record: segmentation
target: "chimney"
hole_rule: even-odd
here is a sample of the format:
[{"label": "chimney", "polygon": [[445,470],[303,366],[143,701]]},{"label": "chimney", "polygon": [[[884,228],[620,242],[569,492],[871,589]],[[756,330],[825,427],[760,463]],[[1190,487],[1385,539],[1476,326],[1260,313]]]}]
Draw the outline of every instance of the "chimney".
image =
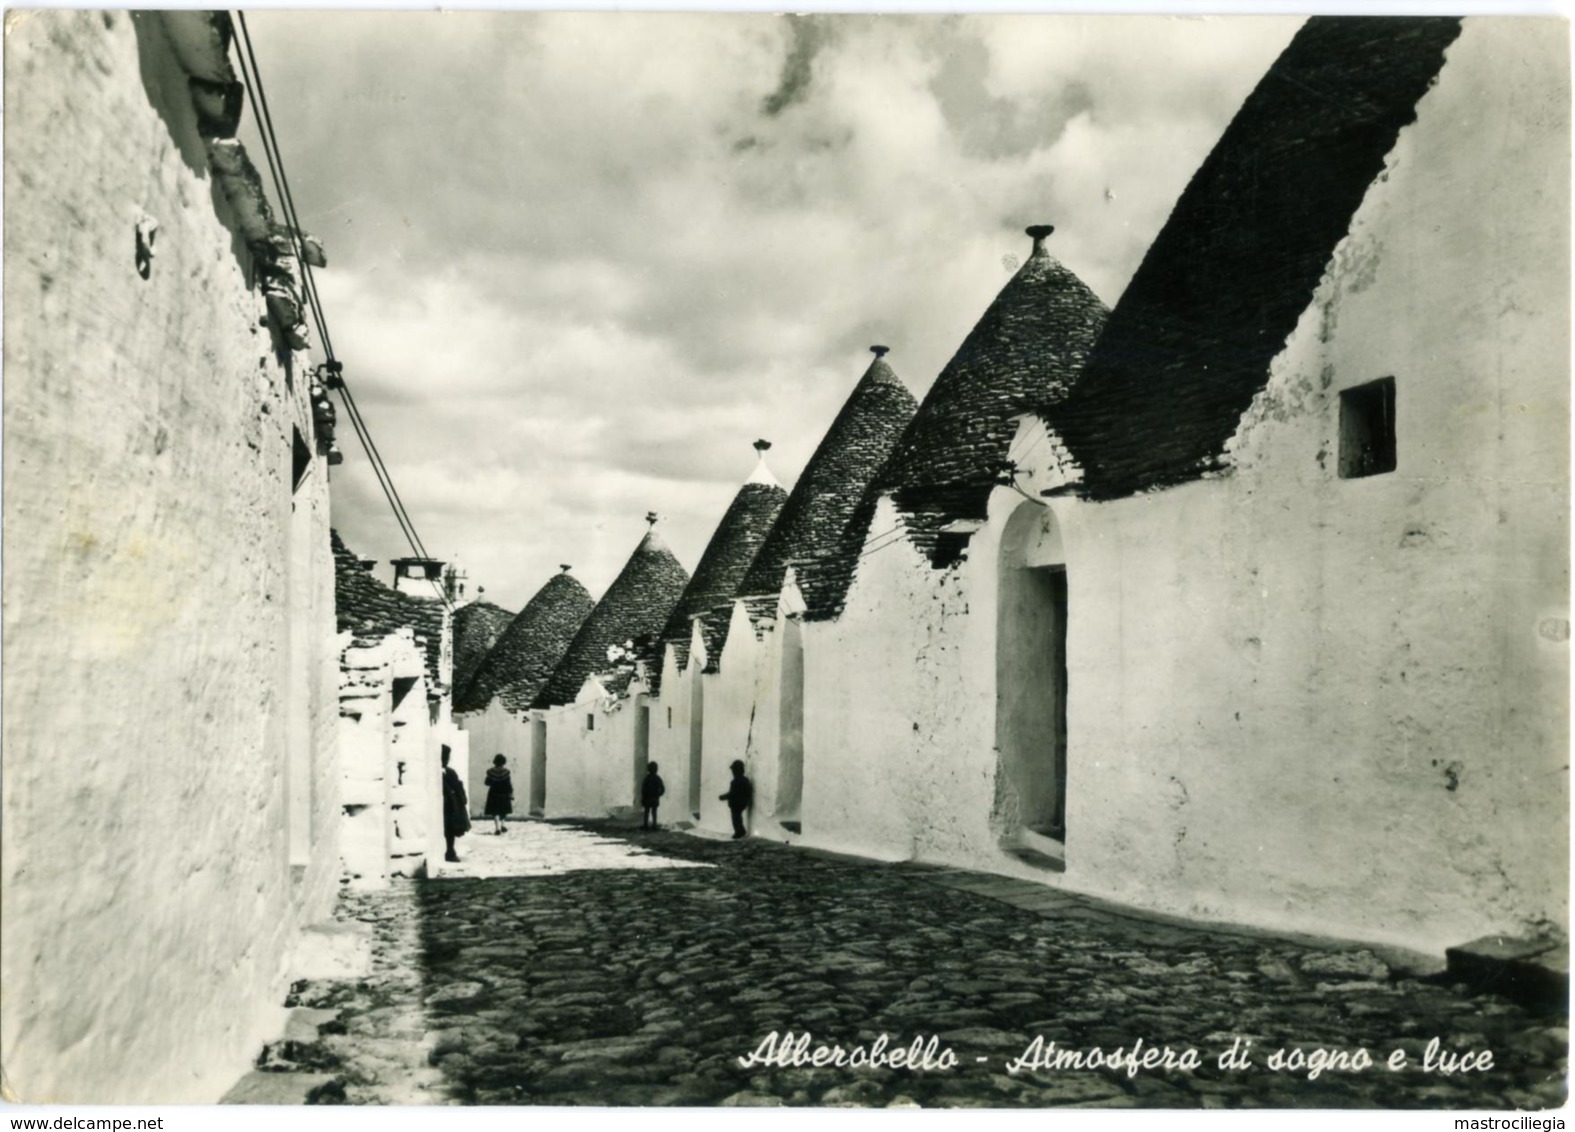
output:
[{"label": "chimney", "polygon": [[1029,226],[1025,231],[1033,240],[1033,253],[1040,253],[1043,249],[1043,241],[1054,232],[1054,226],[1047,224]]},{"label": "chimney", "polygon": [[395,591],[418,598],[437,600],[442,592],[444,563],[440,560],[428,558],[410,557],[391,560],[395,573]]}]

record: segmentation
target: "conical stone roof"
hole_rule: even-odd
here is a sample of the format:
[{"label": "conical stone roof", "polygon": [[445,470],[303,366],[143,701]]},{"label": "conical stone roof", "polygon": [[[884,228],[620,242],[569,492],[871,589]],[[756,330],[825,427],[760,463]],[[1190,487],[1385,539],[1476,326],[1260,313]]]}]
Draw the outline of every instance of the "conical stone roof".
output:
[{"label": "conical stone roof", "polygon": [[488,602],[478,600],[458,608],[453,615],[453,686],[458,691],[463,691],[477,669],[515,617],[514,613]]},{"label": "conical stone roof", "polygon": [[881,477],[879,490],[891,494],[908,522],[910,537],[923,549],[934,554],[939,530],[954,520],[984,518],[990,491],[1002,480],[1016,426],[1012,418],[1063,398],[1076,383],[1109,313],[1097,296],[1074,274],[1050,255],[1044,245],[1052,229],[1046,225],[1028,229],[1034,241],[1033,253],[995,299],[936,380]]},{"label": "conical stone roof", "polygon": [[874,512],[864,499],[914,416],[918,403],[884,358],[886,347],[871,347],[876,356],[840,410],[797,481],[771,531],[738,588],[736,596],[746,601],[752,616],[759,618],[773,614],[788,567],[792,565],[811,620],[830,618],[839,614]]},{"label": "conical stone roof", "polygon": [[1199,478],[1220,465],[1220,457],[1308,305],[1368,189],[1381,175],[1402,129],[1416,119],[1416,108],[1445,64],[1445,52],[1461,32],[1459,18],[1363,17],[1310,18],[1254,89],[1188,185],[1121,298],[1071,398],[1042,407],[1083,473],[1079,495],[1106,500]]},{"label": "conical stone roof", "polygon": [[564,569],[550,579],[512,620],[455,698],[455,711],[482,711],[496,698],[510,711],[523,711],[530,708],[565,655],[569,645],[596,605],[583,585]]},{"label": "conical stone roof", "polygon": [[609,691],[623,691],[638,662],[653,668],[660,651],[660,634],[689,581],[689,576],[653,528],[645,536],[610,587],[582,625],[532,706],[549,707],[573,702],[587,678],[594,675],[602,678]]},{"label": "conical stone roof", "polygon": [[708,659],[708,671],[716,671],[730,623],[732,602],[738,586],[770,532],[786,500],[787,493],[765,469],[763,450],[755,472],[738,490],[712,536],[693,575],[663,629],[662,642],[673,650],[680,668],[687,666],[693,619],[701,618]]}]

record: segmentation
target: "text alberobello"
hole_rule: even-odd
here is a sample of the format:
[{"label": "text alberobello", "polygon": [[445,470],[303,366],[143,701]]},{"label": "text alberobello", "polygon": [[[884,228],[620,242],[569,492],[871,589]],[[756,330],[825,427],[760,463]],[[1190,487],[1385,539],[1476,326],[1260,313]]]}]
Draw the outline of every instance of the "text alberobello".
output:
[{"label": "text alberobello", "polygon": [[796,1036],[790,1031],[780,1036],[774,1031],[767,1035],[752,1053],[737,1060],[743,1068],[762,1066],[786,1068],[820,1067],[875,1068],[906,1068],[919,1071],[949,1070],[956,1067],[957,1059],[951,1048],[941,1047],[937,1037],[915,1037],[909,1045],[890,1048],[889,1035],[881,1034],[869,1046],[859,1045],[846,1049],[837,1045],[816,1044],[811,1050],[812,1035],[809,1031]]}]

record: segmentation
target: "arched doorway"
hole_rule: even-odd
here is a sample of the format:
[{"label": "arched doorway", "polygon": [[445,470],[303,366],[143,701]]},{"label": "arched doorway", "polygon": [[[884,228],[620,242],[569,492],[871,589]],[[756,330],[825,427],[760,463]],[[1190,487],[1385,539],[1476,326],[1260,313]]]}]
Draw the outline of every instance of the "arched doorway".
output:
[{"label": "arched doorway", "polygon": [[801,807],[803,779],[804,669],[801,620],[793,615],[783,618],[783,645],[781,663],[779,706],[779,765],[776,798],[776,816],[782,826],[795,833],[802,832]]},{"label": "arched doorway", "polygon": [[1024,833],[1065,843],[1066,736],[1068,584],[1061,534],[1052,510],[1032,501],[1021,504],[1008,520],[1001,541],[998,578],[996,684],[996,744],[999,756],[994,819],[1004,838],[1022,843]]}]

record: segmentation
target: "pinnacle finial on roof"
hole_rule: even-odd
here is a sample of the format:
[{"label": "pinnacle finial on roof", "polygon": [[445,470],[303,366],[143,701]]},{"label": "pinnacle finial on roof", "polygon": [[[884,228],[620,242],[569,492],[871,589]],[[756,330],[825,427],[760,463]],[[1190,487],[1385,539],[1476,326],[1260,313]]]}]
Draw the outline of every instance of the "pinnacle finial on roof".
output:
[{"label": "pinnacle finial on roof", "polygon": [[645,521],[653,528],[658,520],[658,514],[654,511],[648,511],[645,517]]},{"label": "pinnacle finial on roof", "polygon": [[565,573],[569,572],[571,568],[571,564],[560,564],[561,571]]},{"label": "pinnacle finial on roof", "polygon": [[869,347],[870,352],[878,359],[882,357],[889,352],[889,347],[882,345],[873,345]]},{"label": "pinnacle finial on roof", "polygon": [[1025,231],[1034,240],[1034,251],[1039,251],[1042,247],[1044,240],[1054,232],[1054,226],[1046,224],[1028,226]]},{"label": "pinnacle finial on roof", "polygon": [[763,439],[759,439],[754,442],[753,447],[758,454],[757,464],[751,476],[746,480],[746,484],[762,484],[767,486],[780,488],[780,484],[772,474],[766,464],[766,453],[772,446],[771,442]]}]

